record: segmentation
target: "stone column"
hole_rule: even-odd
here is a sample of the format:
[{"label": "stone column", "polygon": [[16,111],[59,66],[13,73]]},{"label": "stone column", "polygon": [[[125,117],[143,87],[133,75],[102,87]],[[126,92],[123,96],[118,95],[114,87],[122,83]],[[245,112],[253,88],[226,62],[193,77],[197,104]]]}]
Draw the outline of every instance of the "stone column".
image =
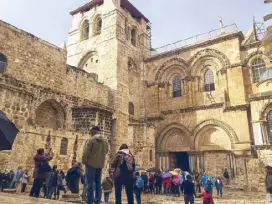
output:
[{"label": "stone column", "polygon": [[255,145],[262,145],[264,144],[262,132],[261,126],[261,122],[259,121],[252,121],[253,132],[255,143]]}]

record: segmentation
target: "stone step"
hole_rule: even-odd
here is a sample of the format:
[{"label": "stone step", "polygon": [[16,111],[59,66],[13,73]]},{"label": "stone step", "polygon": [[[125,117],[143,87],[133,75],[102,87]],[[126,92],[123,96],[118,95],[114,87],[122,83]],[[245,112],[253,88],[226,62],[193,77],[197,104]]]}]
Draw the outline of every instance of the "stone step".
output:
[{"label": "stone step", "polygon": [[16,189],[4,189],[4,191],[2,192],[12,194],[16,194]]}]

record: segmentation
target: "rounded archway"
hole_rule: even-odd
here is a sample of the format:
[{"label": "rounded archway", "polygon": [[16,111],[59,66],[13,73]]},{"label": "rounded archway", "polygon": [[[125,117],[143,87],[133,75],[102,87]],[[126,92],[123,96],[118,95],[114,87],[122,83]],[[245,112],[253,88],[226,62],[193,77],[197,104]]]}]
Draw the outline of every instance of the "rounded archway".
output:
[{"label": "rounded archway", "polygon": [[195,150],[198,151],[203,151],[222,150],[231,150],[231,142],[229,137],[227,133],[221,128],[217,126],[213,125],[208,125],[204,127],[197,133],[195,141]]},{"label": "rounded archway", "polygon": [[194,146],[195,150],[199,151],[226,150],[234,150],[235,148],[235,143],[237,140],[237,136],[233,129],[229,126],[226,124],[222,122],[217,120],[212,119],[210,120],[206,120],[202,122],[198,125],[196,127],[194,130],[191,145]]},{"label": "rounded archway", "polygon": [[48,100],[47,100],[40,104],[35,113],[35,123],[37,126],[50,128],[55,129],[63,128],[64,127],[65,119],[65,113],[62,107],[56,100],[52,99]]}]

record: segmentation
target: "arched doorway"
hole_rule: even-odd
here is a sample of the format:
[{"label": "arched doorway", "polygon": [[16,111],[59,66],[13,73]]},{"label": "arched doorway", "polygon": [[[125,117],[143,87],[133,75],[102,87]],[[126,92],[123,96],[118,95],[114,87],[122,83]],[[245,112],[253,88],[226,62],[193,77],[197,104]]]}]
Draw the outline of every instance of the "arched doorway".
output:
[{"label": "arched doorway", "polygon": [[156,143],[157,167],[163,170],[167,170],[175,168],[181,168],[182,170],[194,172],[202,172],[207,171],[212,175],[222,175],[222,171],[226,168],[232,169],[233,172],[235,168],[235,161],[233,152],[235,143],[237,136],[231,127],[220,121],[214,120],[207,120],[199,123],[191,133],[187,128],[179,124],[172,124],[166,127],[157,138]]},{"label": "arched doorway", "polygon": [[189,171],[190,169],[189,157],[190,145],[190,132],[183,126],[179,124],[173,124],[166,127],[158,138],[157,141],[156,154],[157,152],[157,167],[164,171],[175,168],[180,168],[185,171]]},{"label": "arched doorway", "polygon": [[[219,121],[209,120],[211,121],[205,121],[199,124],[195,129],[193,135],[194,140],[193,141],[196,154],[194,161],[194,166],[195,166],[194,170],[200,172],[206,172],[210,175],[223,175],[224,169],[226,168],[230,170],[234,177],[234,171],[235,161],[233,152],[236,136],[230,127],[223,123]],[[202,156],[196,156],[200,154]]]}]

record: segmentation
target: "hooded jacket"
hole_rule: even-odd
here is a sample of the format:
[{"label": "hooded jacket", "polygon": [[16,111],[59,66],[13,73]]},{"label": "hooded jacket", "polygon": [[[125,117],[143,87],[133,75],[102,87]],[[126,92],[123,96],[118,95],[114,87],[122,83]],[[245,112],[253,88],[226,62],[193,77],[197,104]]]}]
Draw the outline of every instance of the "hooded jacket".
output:
[{"label": "hooded jacket", "polygon": [[108,144],[106,140],[99,134],[96,134],[91,138],[87,140],[84,147],[82,159],[82,163],[90,167],[103,169],[102,168],[104,167],[106,155],[108,152]]}]

